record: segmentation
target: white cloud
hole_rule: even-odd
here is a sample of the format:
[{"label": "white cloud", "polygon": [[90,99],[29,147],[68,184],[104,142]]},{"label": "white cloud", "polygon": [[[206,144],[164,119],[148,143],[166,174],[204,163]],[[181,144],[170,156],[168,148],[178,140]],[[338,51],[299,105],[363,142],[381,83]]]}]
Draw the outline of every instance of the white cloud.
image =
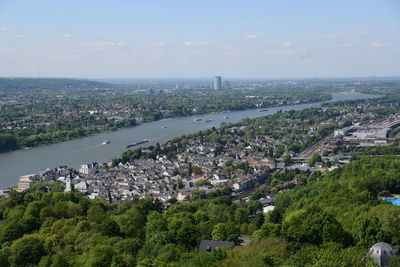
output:
[{"label": "white cloud", "polygon": [[339,47],[344,47],[348,48],[353,47],[356,43],[360,42],[356,40],[351,40],[353,41],[347,42],[342,43],[335,45]]},{"label": "white cloud", "polygon": [[148,34],[146,34],[142,36],[147,39],[152,38],[152,35]]},{"label": "white cloud", "polygon": [[285,42],[284,41],[283,46],[288,47],[294,46],[293,45],[293,43],[289,42]]},{"label": "white cloud", "polygon": [[305,60],[310,59],[314,56],[310,53],[305,53],[299,56],[301,57],[298,57],[302,60]]},{"label": "white cloud", "polygon": [[8,28],[4,26],[0,26],[0,32],[3,32],[8,31]]},{"label": "white cloud", "polygon": [[295,51],[290,49],[286,50],[281,50],[272,49],[264,51],[265,54],[274,55],[292,55],[296,53]]},{"label": "white cloud", "polygon": [[268,54],[275,54],[279,51],[272,49],[270,50],[266,50],[265,53]]},{"label": "white cloud", "polygon": [[353,43],[348,42],[346,43],[342,43],[337,46],[344,47],[352,47],[353,45]]},{"label": "white cloud", "polygon": [[241,55],[240,51],[235,51],[231,50],[233,51],[224,51],[223,54],[225,56],[239,56]]},{"label": "white cloud", "polygon": [[242,38],[248,40],[254,40],[260,38],[258,36],[254,35],[246,35]]},{"label": "white cloud", "polygon": [[388,43],[373,43],[369,46],[374,47],[389,47],[393,45],[389,43]]},{"label": "white cloud", "polygon": [[338,36],[334,34],[331,34],[324,36],[324,39],[329,40],[334,40],[338,38]]},{"label": "white cloud", "polygon": [[71,40],[73,37],[73,35],[71,34],[64,34],[60,37],[64,40]]},{"label": "white cloud", "polygon": [[15,33],[14,38],[20,39],[24,39],[28,37],[27,36],[22,34],[16,34]]},{"label": "white cloud", "polygon": [[167,56],[167,52],[166,49],[162,48],[158,48],[158,50],[157,48],[153,56],[157,58],[163,58]]},{"label": "white cloud", "polygon": [[291,55],[295,54],[295,51],[293,50],[286,50],[281,52],[283,53],[281,54],[286,55]]},{"label": "white cloud", "polygon": [[87,43],[83,43],[80,45],[87,47],[101,48],[114,47],[128,47],[128,43],[126,42],[85,42]]},{"label": "white cloud", "polygon": [[196,42],[192,42],[188,41],[183,44],[186,47],[200,47],[209,46],[213,44],[207,41]]},{"label": "white cloud", "polygon": [[155,47],[163,47],[167,46],[167,43],[163,42],[152,42],[148,43],[148,46]]},{"label": "white cloud", "polygon": [[249,51],[246,49],[235,47],[227,47],[225,51],[223,53],[224,56],[242,56],[248,54]]},{"label": "white cloud", "polygon": [[10,49],[6,48],[0,47],[0,53],[5,53],[10,51]]},{"label": "white cloud", "polygon": [[43,42],[45,43],[40,43],[40,46],[45,47],[51,47],[52,45],[52,43],[48,42]]}]

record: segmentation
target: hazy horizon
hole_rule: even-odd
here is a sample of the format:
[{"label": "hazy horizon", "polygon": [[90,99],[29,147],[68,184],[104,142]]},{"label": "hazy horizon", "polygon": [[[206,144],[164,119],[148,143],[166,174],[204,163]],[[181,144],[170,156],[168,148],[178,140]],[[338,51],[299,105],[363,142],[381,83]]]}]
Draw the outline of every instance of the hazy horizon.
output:
[{"label": "hazy horizon", "polygon": [[[203,77],[139,77],[79,77],[57,76],[0,76],[1,79],[65,79],[88,80],[95,80],[99,81],[104,80],[199,80],[204,81],[208,80],[213,81],[215,76]],[[223,80],[256,80],[271,81],[302,80],[350,80],[354,79],[367,80],[377,80],[396,79],[400,79],[400,76],[395,75],[393,76],[361,76],[323,77],[325,76],[317,77],[283,77],[279,78],[269,77],[229,77],[221,76]]]}]

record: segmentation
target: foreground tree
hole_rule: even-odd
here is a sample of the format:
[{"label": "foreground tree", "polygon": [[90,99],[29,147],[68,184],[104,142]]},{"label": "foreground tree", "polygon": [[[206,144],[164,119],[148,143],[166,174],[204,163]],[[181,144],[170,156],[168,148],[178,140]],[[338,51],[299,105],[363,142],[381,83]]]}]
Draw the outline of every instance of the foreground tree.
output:
[{"label": "foreground tree", "polygon": [[11,263],[15,266],[22,266],[20,267],[27,266],[36,265],[40,260],[43,255],[45,255],[45,252],[42,240],[35,237],[31,237],[27,236],[29,237],[24,237],[14,242],[11,247]]},{"label": "foreground tree", "polygon": [[234,242],[235,244],[239,244],[239,239],[240,231],[239,227],[235,224],[231,222],[227,223],[219,223],[215,225],[212,232],[212,236],[213,240],[222,241]]}]

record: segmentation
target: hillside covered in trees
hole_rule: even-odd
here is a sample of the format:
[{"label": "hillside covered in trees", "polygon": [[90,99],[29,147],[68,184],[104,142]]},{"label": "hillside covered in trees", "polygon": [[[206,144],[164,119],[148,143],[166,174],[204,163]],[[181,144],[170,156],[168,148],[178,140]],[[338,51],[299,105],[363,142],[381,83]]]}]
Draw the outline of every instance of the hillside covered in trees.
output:
[{"label": "hillside covered in trees", "polygon": [[[11,196],[0,201],[0,214],[2,221],[0,228],[0,266],[197,266],[370,266],[370,260],[366,257],[369,247],[380,240],[400,246],[400,207],[376,199],[378,195],[400,193],[400,160],[396,157],[379,157],[363,158],[342,168],[323,175],[307,175],[305,186],[287,191],[278,195],[275,210],[264,215],[261,211],[261,203],[255,200],[245,201],[232,201],[230,189],[220,190],[208,195],[198,192],[191,201],[178,203],[173,199],[164,204],[154,199],[142,199],[134,203],[128,202],[109,204],[102,200],[90,200],[76,192],[63,193],[59,183],[37,184],[29,192],[21,193],[13,192]],[[239,234],[253,235],[251,245],[217,249],[210,254],[198,252],[199,240],[209,239],[233,242],[239,246]],[[398,258],[393,258],[393,266],[397,266]]]},{"label": "hillside covered in trees", "polygon": [[105,83],[96,81],[82,80],[77,79],[55,78],[0,78],[0,90],[12,90],[16,91],[31,90],[49,90],[72,89],[81,89],[104,88],[108,88],[113,87],[109,84]]}]

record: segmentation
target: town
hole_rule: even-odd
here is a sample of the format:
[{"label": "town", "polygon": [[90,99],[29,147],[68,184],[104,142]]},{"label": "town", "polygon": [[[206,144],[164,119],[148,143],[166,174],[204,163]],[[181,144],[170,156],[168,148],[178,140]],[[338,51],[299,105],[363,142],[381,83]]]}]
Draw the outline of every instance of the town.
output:
[{"label": "town", "polygon": [[[111,203],[144,198],[156,198],[164,202],[190,200],[197,194],[206,194],[218,190],[231,190],[234,197],[240,198],[247,197],[260,185],[267,183],[272,174],[287,169],[295,169],[308,172],[326,172],[349,162],[352,153],[332,153],[339,146],[358,147],[389,146],[399,137],[400,115],[392,115],[388,118],[383,117],[370,120],[371,113],[359,113],[352,111],[338,113],[336,109],[319,108],[294,112],[290,111],[266,117],[262,119],[245,120],[235,124],[227,124],[218,129],[211,129],[206,133],[201,133],[168,142],[162,147],[158,145],[124,152],[120,159],[107,163],[92,163],[84,164],[78,169],[62,166],[39,173],[21,176],[16,190],[20,192],[28,190],[33,184],[41,182],[58,181],[63,185],[66,192],[76,190],[91,199],[104,199]],[[305,182],[298,179],[286,182],[295,186],[301,186]],[[279,125],[272,126],[271,122],[284,118]],[[353,125],[340,128],[337,127],[350,121]],[[11,190],[2,190],[3,195],[7,195]],[[390,138],[388,132],[394,132]],[[147,153],[153,156],[143,157]],[[268,129],[261,130],[268,124]],[[253,132],[256,128],[260,133]],[[265,196],[270,199],[275,196]],[[135,156],[138,152],[141,156]]]},{"label": "town", "polygon": [[[14,79],[0,78],[0,152],[34,147],[45,144],[50,144],[130,127],[143,123],[165,119],[232,110],[243,110],[304,103],[309,103],[329,100],[332,96],[328,93],[329,87],[319,90],[311,91],[308,87],[318,87],[320,83],[301,83],[246,81],[232,82],[233,88],[228,81],[217,83],[218,87],[207,80],[201,82],[195,81],[187,81],[184,86],[178,80],[176,85],[170,82],[159,82],[145,81],[113,84],[101,82],[76,80],[50,79]],[[296,90],[294,94],[291,89]]]}]

